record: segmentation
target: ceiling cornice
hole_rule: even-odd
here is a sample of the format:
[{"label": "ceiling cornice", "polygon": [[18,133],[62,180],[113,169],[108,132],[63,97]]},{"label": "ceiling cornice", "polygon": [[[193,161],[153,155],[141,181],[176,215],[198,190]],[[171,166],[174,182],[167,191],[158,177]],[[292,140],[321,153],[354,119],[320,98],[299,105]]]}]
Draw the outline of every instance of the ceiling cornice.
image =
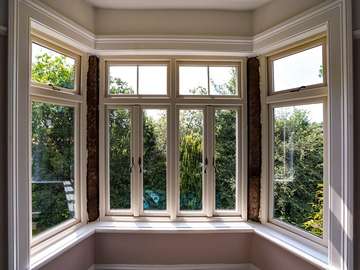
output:
[{"label": "ceiling cornice", "polygon": [[[294,41],[294,37],[289,37],[284,41],[274,44],[272,37],[288,31],[292,28],[302,23],[327,12],[337,7],[341,4],[341,0],[328,1],[278,25],[256,35],[243,37],[239,36],[190,36],[176,35],[172,36],[144,35],[97,35],[81,26],[73,21],[65,17],[38,0],[23,0],[28,7],[32,8],[80,36],[82,40],[86,40],[86,44],[73,38],[71,41],[73,46],[76,45],[87,53],[100,55],[131,54],[178,54],[182,55],[187,54],[196,55],[223,55],[252,56],[270,51],[287,41]],[[303,38],[326,30],[327,25],[322,24],[315,27],[306,29],[298,38]],[[52,31],[57,39],[62,34],[44,25],[37,24],[38,30],[45,31],[50,35]]]}]

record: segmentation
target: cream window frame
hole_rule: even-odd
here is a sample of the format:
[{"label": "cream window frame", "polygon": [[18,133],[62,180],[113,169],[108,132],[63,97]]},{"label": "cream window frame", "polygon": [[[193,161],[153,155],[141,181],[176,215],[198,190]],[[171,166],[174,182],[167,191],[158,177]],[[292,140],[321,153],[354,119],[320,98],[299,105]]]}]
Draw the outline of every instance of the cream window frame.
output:
[{"label": "cream window frame", "polygon": [[[279,93],[288,93],[300,91],[314,90],[320,88],[326,88],[328,84],[327,63],[327,43],[326,36],[321,35],[311,38],[307,39],[301,42],[297,43],[292,46],[290,46],[285,49],[281,49],[275,52],[268,56],[268,83],[269,95],[276,95]],[[317,47],[322,45],[322,58],[324,74],[323,75],[323,82],[318,84],[314,84],[305,86],[299,86],[303,89],[298,88],[294,88],[275,91],[274,86],[274,69],[273,67],[274,61],[293,55],[300,53],[313,48]]]},{"label": "cream window frame", "polygon": [[[327,247],[328,242],[329,212],[329,168],[328,164],[329,148],[328,116],[329,112],[328,107],[327,68],[326,37],[321,35],[303,41],[269,54],[265,57],[265,61],[267,69],[268,79],[268,91],[263,91],[263,110],[266,110],[266,114],[263,115],[263,119],[267,117],[267,123],[263,127],[263,131],[267,139],[265,148],[267,148],[263,160],[266,166],[268,181],[266,189],[268,192],[266,215],[267,222],[274,226],[294,234],[317,248],[323,249]],[[324,144],[324,170],[323,174],[324,192],[324,230],[323,237],[318,237],[312,234],[294,226],[274,218],[273,213],[274,198],[273,197],[273,126],[274,122],[273,117],[273,108],[311,104],[317,104],[322,102],[323,106]],[[273,92],[272,85],[271,79],[272,75],[272,62],[277,56],[292,55],[304,50],[312,48],[320,44],[323,46],[324,80],[323,84],[309,86],[304,89],[297,91],[292,91],[295,89]]]},{"label": "cream window frame", "polygon": [[[71,95],[81,94],[81,53],[75,49],[68,46],[60,42],[56,42],[51,38],[47,36],[36,31],[32,31],[31,44],[34,43],[40,46],[60,54],[66,57],[73,59],[75,63],[74,89],[70,89],[64,88],[57,86],[52,87],[46,84],[32,81],[30,76],[31,86],[35,87],[41,90],[49,90],[59,92],[66,94]],[[29,47],[31,51],[32,46]]]},{"label": "cream window frame", "polygon": [[[106,83],[106,97],[112,98],[116,98],[125,99],[125,98],[134,99],[146,97],[153,98],[166,98],[170,96],[170,81],[169,79],[170,65],[169,61],[153,60],[143,61],[125,60],[123,61],[107,61],[106,66],[106,74],[107,74],[105,79]],[[166,94],[157,94],[151,95],[139,94],[139,66],[166,66],[167,70],[167,85],[166,83],[167,89]],[[110,94],[108,90],[109,86],[109,72],[111,66],[133,66],[137,68],[136,74],[137,80],[137,86],[136,93],[132,94]]]},{"label": "cream window frame", "polygon": [[[31,110],[32,106],[32,102],[39,102],[74,108],[74,181],[75,217],[54,226],[32,238],[31,226],[32,218],[29,214],[29,230],[31,254],[34,254],[43,247],[54,242],[59,235],[72,231],[86,223],[87,219],[86,204],[86,162],[83,161],[86,154],[86,96],[81,87],[85,84],[85,80],[82,76],[81,70],[86,69],[86,55],[60,42],[34,31],[31,36],[29,41],[30,53],[30,66],[31,64],[31,46],[34,41],[41,46],[60,53],[75,59],[76,71],[75,90],[64,89],[60,89],[55,90],[51,87],[41,84],[35,83],[31,81],[31,75],[29,78],[30,82],[29,97],[29,107],[30,112],[28,117],[29,143],[29,166],[30,170],[29,179],[29,213],[32,213],[31,165],[32,161],[31,141],[32,135],[32,115]],[[53,45],[55,43],[62,45]]]},{"label": "cream window frame", "polygon": [[[203,108],[213,112],[214,108],[238,108],[238,132],[242,134],[238,138],[239,149],[247,149],[247,139],[246,128],[247,124],[246,103],[246,59],[229,57],[196,57],[184,56],[180,57],[162,56],[136,56],[132,57],[124,56],[101,56],[100,61],[100,121],[99,125],[100,137],[100,157],[99,161],[100,177],[100,220],[107,221],[135,220],[142,221],[198,221],[221,220],[238,221],[247,219],[247,153],[241,152],[238,156],[238,162],[241,169],[238,173],[238,185],[237,194],[239,194],[235,211],[215,211],[214,198],[210,200],[206,198],[210,191],[203,190],[205,198],[203,202],[203,211],[199,213],[188,213],[180,212],[178,203],[179,195],[177,157],[178,123],[178,108]],[[168,128],[167,132],[168,142],[167,195],[167,211],[143,211],[141,198],[142,182],[139,175],[136,183],[137,197],[136,209],[122,213],[109,210],[107,198],[109,193],[108,188],[108,177],[106,155],[107,133],[104,129],[107,107],[134,106],[138,108],[138,114],[142,113],[141,108],[168,108]],[[238,96],[178,96],[178,63],[193,63],[197,62],[212,66],[238,66],[238,77],[243,79],[238,84]],[[108,95],[107,85],[109,65],[125,65],[130,63],[135,65],[164,63],[168,63],[168,95],[157,96],[153,95]],[[141,151],[141,116],[137,115],[136,125],[138,130],[135,134],[139,137],[133,140],[137,142],[139,154]],[[211,123],[213,125],[213,115],[209,114],[203,124]],[[214,183],[210,192],[214,192]],[[205,129],[206,134],[210,133]],[[212,170],[211,165],[208,170]]]}]

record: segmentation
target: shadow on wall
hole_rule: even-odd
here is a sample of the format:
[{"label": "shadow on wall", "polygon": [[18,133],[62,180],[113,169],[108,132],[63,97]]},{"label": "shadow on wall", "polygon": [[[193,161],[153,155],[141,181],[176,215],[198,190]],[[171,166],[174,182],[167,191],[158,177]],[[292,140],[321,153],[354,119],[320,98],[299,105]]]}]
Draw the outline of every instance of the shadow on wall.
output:
[{"label": "shadow on wall", "polygon": [[7,142],[6,144],[7,136],[7,69],[7,35],[0,35],[0,57],[1,61],[0,66],[0,221],[0,269],[7,269],[7,202],[7,198],[6,194],[7,186],[7,170],[6,172],[7,164]]},{"label": "shadow on wall", "polygon": [[[354,202],[355,206],[354,211],[354,240],[354,269],[360,269],[360,214],[359,216],[360,206],[360,169],[358,165],[360,164],[360,145],[359,140],[355,139],[354,160],[355,169],[354,174]],[[360,39],[355,39],[353,45],[354,53],[353,58],[354,62],[354,138],[360,138],[360,107],[355,105],[360,103]]]}]

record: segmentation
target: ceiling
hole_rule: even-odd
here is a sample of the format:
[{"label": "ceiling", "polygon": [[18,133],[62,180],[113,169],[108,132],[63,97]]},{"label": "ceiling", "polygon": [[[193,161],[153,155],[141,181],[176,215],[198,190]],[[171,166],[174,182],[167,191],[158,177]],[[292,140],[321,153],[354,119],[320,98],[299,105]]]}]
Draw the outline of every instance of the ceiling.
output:
[{"label": "ceiling", "polygon": [[272,0],[84,0],[94,6],[99,8],[122,9],[199,9],[210,10],[208,9],[217,10],[252,10],[257,8]]}]

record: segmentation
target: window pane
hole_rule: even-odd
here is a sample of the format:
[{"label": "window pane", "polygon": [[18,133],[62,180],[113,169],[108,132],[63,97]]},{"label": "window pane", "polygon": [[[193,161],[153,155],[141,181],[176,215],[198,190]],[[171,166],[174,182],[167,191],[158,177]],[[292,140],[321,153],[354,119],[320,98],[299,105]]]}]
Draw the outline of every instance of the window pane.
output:
[{"label": "window pane", "polygon": [[197,66],[179,66],[179,87],[180,95],[208,95],[208,80],[207,67],[205,66],[201,67]]},{"label": "window pane", "polygon": [[114,110],[109,110],[109,156],[110,162],[109,166],[110,172],[110,209],[130,209],[131,205],[131,131],[131,117],[130,110],[126,109],[118,109]]},{"label": "window pane", "polygon": [[143,206],[144,210],[166,210],[166,176],[167,165],[166,161],[167,143],[167,111],[159,109],[147,109],[143,111],[143,158],[144,162],[143,167],[143,199],[144,197]]},{"label": "window pane", "polygon": [[324,78],[323,73],[323,61],[322,46],[318,46],[283,58],[274,61],[273,64],[274,87],[274,91],[280,91],[290,89],[298,88],[302,86],[307,86],[312,85],[319,84],[323,83]]},{"label": "window pane", "polygon": [[237,93],[237,75],[238,77],[237,68],[235,67],[209,67],[210,85],[210,94],[213,95],[236,95]]},{"label": "window pane", "polygon": [[236,160],[237,156],[236,152],[237,148],[236,141],[237,143],[237,110],[220,109],[215,111],[215,169],[216,193],[216,209],[233,210],[235,209],[236,201]]},{"label": "window pane", "polygon": [[202,172],[203,150],[203,110],[180,110],[179,115],[179,138],[180,170],[180,210],[202,210],[202,182],[203,176]]},{"label": "window pane", "polygon": [[318,236],[322,236],[323,232],[323,203],[324,197],[323,174],[324,158],[323,154],[324,146],[323,113],[323,104],[304,105],[275,108],[273,112],[274,122],[273,146],[274,166],[273,170],[274,208],[274,217]]},{"label": "window pane", "polygon": [[139,94],[142,95],[166,95],[167,93],[167,66],[139,66]]},{"label": "window pane", "polygon": [[34,43],[32,43],[32,64],[31,77],[33,82],[44,84],[71,90],[75,89],[75,59],[69,57]]},{"label": "window pane", "polygon": [[32,235],[35,236],[44,231],[67,220],[71,219],[75,217],[74,175],[74,108],[38,102],[32,102]]},{"label": "window pane", "polygon": [[109,94],[113,95],[126,94],[136,94],[137,90],[137,66],[110,66],[109,69],[109,79],[108,77],[109,83],[108,84],[109,90]]}]

